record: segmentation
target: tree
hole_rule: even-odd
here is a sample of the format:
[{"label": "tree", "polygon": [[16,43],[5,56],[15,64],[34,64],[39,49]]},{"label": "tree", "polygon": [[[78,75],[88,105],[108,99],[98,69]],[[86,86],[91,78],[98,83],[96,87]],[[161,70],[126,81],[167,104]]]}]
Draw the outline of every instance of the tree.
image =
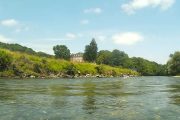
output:
[{"label": "tree", "polygon": [[155,62],[149,61],[145,59],[138,57],[134,57],[132,58],[131,59],[131,66],[128,68],[135,70],[143,75],[148,76],[161,76],[166,75],[166,69],[165,67],[167,66],[159,64]]},{"label": "tree", "polygon": [[86,45],[85,50],[83,57],[84,60],[90,62],[95,62],[95,61],[97,57],[97,53],[98,49],[97,44],[94,38],[93,38],[90,44],[91,45]]},{"label": "tree", "polygon": [[11,64],[12,60],[12,57],[4,51],[1,51],[0,49],[0,71],[2,71],[8,69],[8,68]]},{"label": "tree", "polygon": [[180,52],[178,51],[179,52],[175,52],[175,53],[170,55],[170,59],[167,64],[168,72],[170,75],[180,75]]},{"label": "tree", "polygon": [[56,58],[61,58],[62,59],[69,60],[70,58],[70,50],[64,45],[57,45],[53,47],[54,53]]},{"label": "tree", "polygon": [[125,52],[121,51],[120,51],[116,49],[112,51],[111,61],[110,65],[113,66],[120,66],[124,67],[125,62],[130,58],[128,56]]},{"label": "tree", "polygon": [[99,51],[97,56],[96,63],[99,64],[104,64],[109,65],[110,63],[110,61],[112,53],[110,51],[106,50],[103,50]]}]

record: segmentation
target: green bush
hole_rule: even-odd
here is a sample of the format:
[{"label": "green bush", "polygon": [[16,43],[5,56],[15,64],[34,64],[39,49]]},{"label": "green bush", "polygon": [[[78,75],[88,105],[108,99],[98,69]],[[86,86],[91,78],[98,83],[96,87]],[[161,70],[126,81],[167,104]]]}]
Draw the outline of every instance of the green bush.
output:
[{"label": "green bush", "polygon": [[97,73],[99,74],[103,74],[104,73],[104,69],[103,65],[100,65],[96,67]]},{"label": "green bush", "polygon": [[77,70],[77,69],[74,64],[71,64],[67,66],[66,69],[66,74],[68,75],[75,76],[78,71]]},{"label": "green bush", "polygon": [[34,66],[34,67],[33,71],[37,73],[41,73],[42,66],[39,64],[35,63]]},{"label": "green bush", "polygon": [[2,71],[7,70],[10,66],[12,62],[12,58],[11,55],[10,55],[4,51],[0,50],[0,71]]}]

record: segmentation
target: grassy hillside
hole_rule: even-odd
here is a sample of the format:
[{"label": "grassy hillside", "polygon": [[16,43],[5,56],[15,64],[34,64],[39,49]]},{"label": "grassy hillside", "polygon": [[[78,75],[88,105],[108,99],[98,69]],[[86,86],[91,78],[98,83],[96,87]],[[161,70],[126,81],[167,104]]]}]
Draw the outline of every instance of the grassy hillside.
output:
[{"label": "grassy hillside", "polygon": [[0,49],[1,53],[2,51],[10,57],[10,64],[7,65],[5,69],[1,69],[0,72],[0,77],[24,77],[26,78],[34,76],[37,77],[46,77],[44,78],[51,77],[63,77],[69,75],[84,76],[88,74],[92,76],[92,75],[96,75],[111,76],[121,76],[125,74],[128,75],[138,75],[138,73],[134,71],[127,69],[120,68],[107,66],[108,65],[98,65],[91,63],[72,63],[68,61],[53,58],[46,57],[42,57],[25,53],[19,52],[13,52],[6,49]]},{"label": "grassy hillside", "polygon": [[19,44],[14,44],[4,43],[0,42],[0,47],[1,49],[5,49],[17,52],[21,52],[33,55],[44,57],[54,57],[51,55],[47,54],[43,52],[37,52],[32,49],[25,46],[23,46]]}]

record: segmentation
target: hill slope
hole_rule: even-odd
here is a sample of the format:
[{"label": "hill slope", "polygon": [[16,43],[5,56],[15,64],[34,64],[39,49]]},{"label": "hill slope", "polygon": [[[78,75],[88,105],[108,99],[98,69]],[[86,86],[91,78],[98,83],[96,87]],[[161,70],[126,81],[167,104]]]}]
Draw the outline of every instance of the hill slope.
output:
[{"label": "hill slope", "polygon": [[14,44],[4,43],[0,42],[0,48],[5,49],[7,49],[11,51],[21,52],[33,55],[35,55],[43,57],[52,57],[52,55],[47,54],[43,52],[37,52],[32,49],[25,46],[20,45],[18,44]]}]

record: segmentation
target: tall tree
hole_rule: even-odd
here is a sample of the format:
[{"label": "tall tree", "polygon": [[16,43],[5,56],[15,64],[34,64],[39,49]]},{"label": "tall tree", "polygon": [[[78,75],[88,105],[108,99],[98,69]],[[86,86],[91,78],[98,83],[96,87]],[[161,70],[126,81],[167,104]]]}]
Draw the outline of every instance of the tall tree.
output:
[{"label": "tall tree", "polygon": [[94,38],[93,38],[90,44],[88,45],[86,45],[85,50],[83,57],[84,60],[90,62],[95,62],[95,61],[97,57],[97,53],[98,49],[97,44]]},{"label": "tall tree", "polygon": [[170,59],[167,64],[168,68],[168,73],[171,75],[180,75],[180,51],[176,52],[175,53],[170,55]]},{"label": "tall tree", "polygon": [[56,58],[61,58],[62,59],[69,60],[70,58],[70,50],[64,45],[57,45],[53,47],[54,53]]}]

